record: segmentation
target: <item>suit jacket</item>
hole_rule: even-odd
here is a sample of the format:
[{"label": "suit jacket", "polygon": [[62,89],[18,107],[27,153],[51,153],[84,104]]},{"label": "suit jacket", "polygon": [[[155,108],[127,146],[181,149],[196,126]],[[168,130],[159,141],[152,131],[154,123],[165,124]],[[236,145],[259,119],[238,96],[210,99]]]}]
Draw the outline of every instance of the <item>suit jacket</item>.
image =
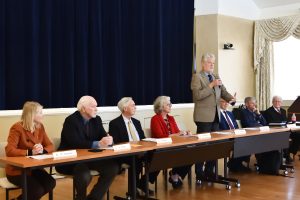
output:
[{"label": "suit jacket", "polygon": [[[220,130],[229,130],[230,128],[224,116],[222,115],[224,114],[221,114],[220,123],[219,121],[219,126]],[[234,116],[232,112],[228,111],[225,112],[229,115],[228,116],[231,120],[233,124],[234,128],[238,129],[239,128]]]},{"label": "suit jacket", "polygon": [[[215,117],[216,109],[217,109],[220,120],[220,112],[219,101],[221,97],[226,101],[230,101],[233,97],[230,93],[228,93],[224,85],[218,86],[213,87],[215,88],[210,88],[209,85],[210,83],[204,71],[202,71],[199,73],[193,74],[191,84],[191,89],[193,94],[194,110],[194,121],[197,122],[213,122]],[[213,74],[214,79],[219,79],[219,75]]]},{"label": "suit jacket", "polygon": [[273,106],[269,108],[263,113],[264,118],[266,119],[267,123],[276,123],[285,122],[287,121],[286,112],[284,109],[280,108],[280,113],[275,110]]},{"label": "suit jacket", "polygon": [[267,123],[263,116],[261,114],[259,115],[253,112],[248,109],[242,109],[241,112],[241,121],[242,127],[256,127],[263,126],[267,125]]},{"label": "suit jacket", "polygon": [[88,123],[88,132],[87,134],[87,129],[84,123],[83,117],[81,115],[79,111],[76,111],[65,119],[65,120],[61,134],[61,142],[59,146],[58,150],[77,149],[83,149],[92,148],[92,145],[93,141],[98,141],[102,139],[103,137],[107,136],[107,134],[103,127],[101,118],[98,116],[94,117],[96,118],[91,118]]},{"label": "suit jacket", "polygon": [[[121,114],[120,116],[110,121],[109,126],[109,132],[110,134],[113,138],[115,144],[121,143],[124,142],[129,142],[129,139],[127,130],[125,122]],[[134,118],[131,118],[132,121],[138,133],[140,140],[144,139],[145,137],[143,130],[141,126],[140,121]]]},{"label": "suit jacket", "polygon": [[[79,111],[77,111],[72,114],[68,116],[65,120],[61,134],[61,141],[58,150],[79,149],[85,149],[92,148],[93,141],[100,141],[103,137],[107,136],[107,134],[103,127],[101,118],[97,115],[95,118],[91,118],[88,123],[88,130],[84,123],[84,120]],[[73,170],[76,164],[66,164],[68,165],[57,166],[55,167],[58,172],[64,174],[73,174]]]},{"label": "suit jacket", "polygon": [[[48,137],[45,131],[43,124],[32,133],[31,132],[24,129],[22,125],[22,122],[17,122],[10,128],[9,135],[7,140],[8,144],[5,148],[6,154],[6,156],[12,157],[19,156],[26,156],[27,152],[27,150],[32,150],[34,145],[39,143],[42,144],[42,145],[44,149],[44,153],[49,153],[53,152],[54,148],[53,144],[52,143]],[[6,174],[12,176],[21,175],[22,171],[18,168],[10,165],[6,165]]]},{"label": "suit jacket", "polygon": [[[169,130],[161,114],[157,114],[151,118],[151,131],[152,137],[156,138],[160,138],[169,137]],[[169,122],[170,126],[170,130],[171,134],[177,133],[181,132],[180,131],[173,116],[167,115],[167,118]]]}]

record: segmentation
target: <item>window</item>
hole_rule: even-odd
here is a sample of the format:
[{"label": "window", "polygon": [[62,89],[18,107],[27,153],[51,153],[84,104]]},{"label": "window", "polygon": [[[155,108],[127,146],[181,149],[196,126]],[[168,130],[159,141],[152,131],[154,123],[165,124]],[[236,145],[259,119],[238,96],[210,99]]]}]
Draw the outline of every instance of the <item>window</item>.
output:
[{"label": "window", "polygon": [[280,95],[285,100],[295,100],[297,96],[300,96],[300,58],[299,54],[300,50],[300,40],[295,38],[292,36],[287,39],[283,41],[279,42],[274,42],[274,92],[273,90],[274,95]]}]

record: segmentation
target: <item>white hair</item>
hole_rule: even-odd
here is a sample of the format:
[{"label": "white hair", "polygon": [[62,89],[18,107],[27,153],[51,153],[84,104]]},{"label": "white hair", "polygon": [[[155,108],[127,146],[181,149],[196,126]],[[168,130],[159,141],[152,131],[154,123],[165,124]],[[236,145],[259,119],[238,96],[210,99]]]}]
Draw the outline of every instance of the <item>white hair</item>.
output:
[{"label": "white hair", "polygon": [[276,99],[281,101],[282,103],[282,97],[277,95],[276,95],[274,96],[273,96],[272,101],[273,103]]},{"label": "white hair", "polygon": [[92,96],[85,95],[87,96],[82,96],[79,100],[77,104],[77,108],[79,111],[82,110],[82,107],[86,107],[87,106],[93,102],[97,102],[96,101]]},{"label": "white hair", "polygon": [[154,102],[154,112],[157,114],[159,114],[163,111],[163,107],[164,103],[168,102],[169,100],[170,102],[170,97],[168,96],[160,96],[156,98]]},{"label": "white hair", "polygon": [[128,106],[128,104],[132,99],[132,97],[123,97],[118,103],[117,105],[119,109],[122,113],[124,112],[124,108]]},{"label": "white hair", "polygon": [[201,61],[202,63],[206,62],[210,59],[214,61],[215,61],[215,55],[211,53],[206,53],[202,55]]}]

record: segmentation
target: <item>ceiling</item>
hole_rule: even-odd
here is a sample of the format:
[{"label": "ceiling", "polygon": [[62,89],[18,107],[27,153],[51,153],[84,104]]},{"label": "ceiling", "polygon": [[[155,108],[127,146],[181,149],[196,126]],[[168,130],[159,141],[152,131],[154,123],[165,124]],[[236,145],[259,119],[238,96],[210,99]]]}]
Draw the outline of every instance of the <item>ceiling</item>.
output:
[{"label": "ceiling", "polygon": [[260,9],[272,7],[288,5],[298,3],[300,3],[300,0],[253,0],[253,1]]}]

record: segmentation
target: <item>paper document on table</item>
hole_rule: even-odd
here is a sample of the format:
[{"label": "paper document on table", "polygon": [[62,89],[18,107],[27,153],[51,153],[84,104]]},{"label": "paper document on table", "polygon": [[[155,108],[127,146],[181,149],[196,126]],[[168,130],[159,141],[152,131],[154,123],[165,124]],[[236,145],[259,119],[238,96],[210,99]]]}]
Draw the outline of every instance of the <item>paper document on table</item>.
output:
[{"label": "paper document on table", "polygon": [[152,142],[156,142],[156,138],[146,138],[142,139],[143,141]]},{"label": "paper document on table", "polygon": [[98,149],[107,150],[113,150],[113,146],[110,146],[106,147],[101,147]]},{"label": "paper document on table", "polygon": [[172,143],[172,138],[168,137],[166,138],[146,138],[142,139],[143,141],[154,142],[158,144],[165,144]]},{"label": "paper document on table", "polygon": [[47,154],[43,154],[45,155],[38,155],[28,156],[29,158],[38,159],[36,160],[41,160],[46,159],[53,158],[53,155],[49,154],[51,155]]},{"label": "paper document on table", "polygon": [[269,123],[269,126],[286,126],[286,123],[285,122],[282,122],[278,123]]},{"label": "paper document on table", "polygon": [[231,132],[211,132],[214,133],[218,134],[229,135],[234,133]]},{"label": "paper document on table", "polygon": [[249,130],[260,130],[260,128],[258,127],[250,127],[248,128],[244,128],[242,129]]}]

